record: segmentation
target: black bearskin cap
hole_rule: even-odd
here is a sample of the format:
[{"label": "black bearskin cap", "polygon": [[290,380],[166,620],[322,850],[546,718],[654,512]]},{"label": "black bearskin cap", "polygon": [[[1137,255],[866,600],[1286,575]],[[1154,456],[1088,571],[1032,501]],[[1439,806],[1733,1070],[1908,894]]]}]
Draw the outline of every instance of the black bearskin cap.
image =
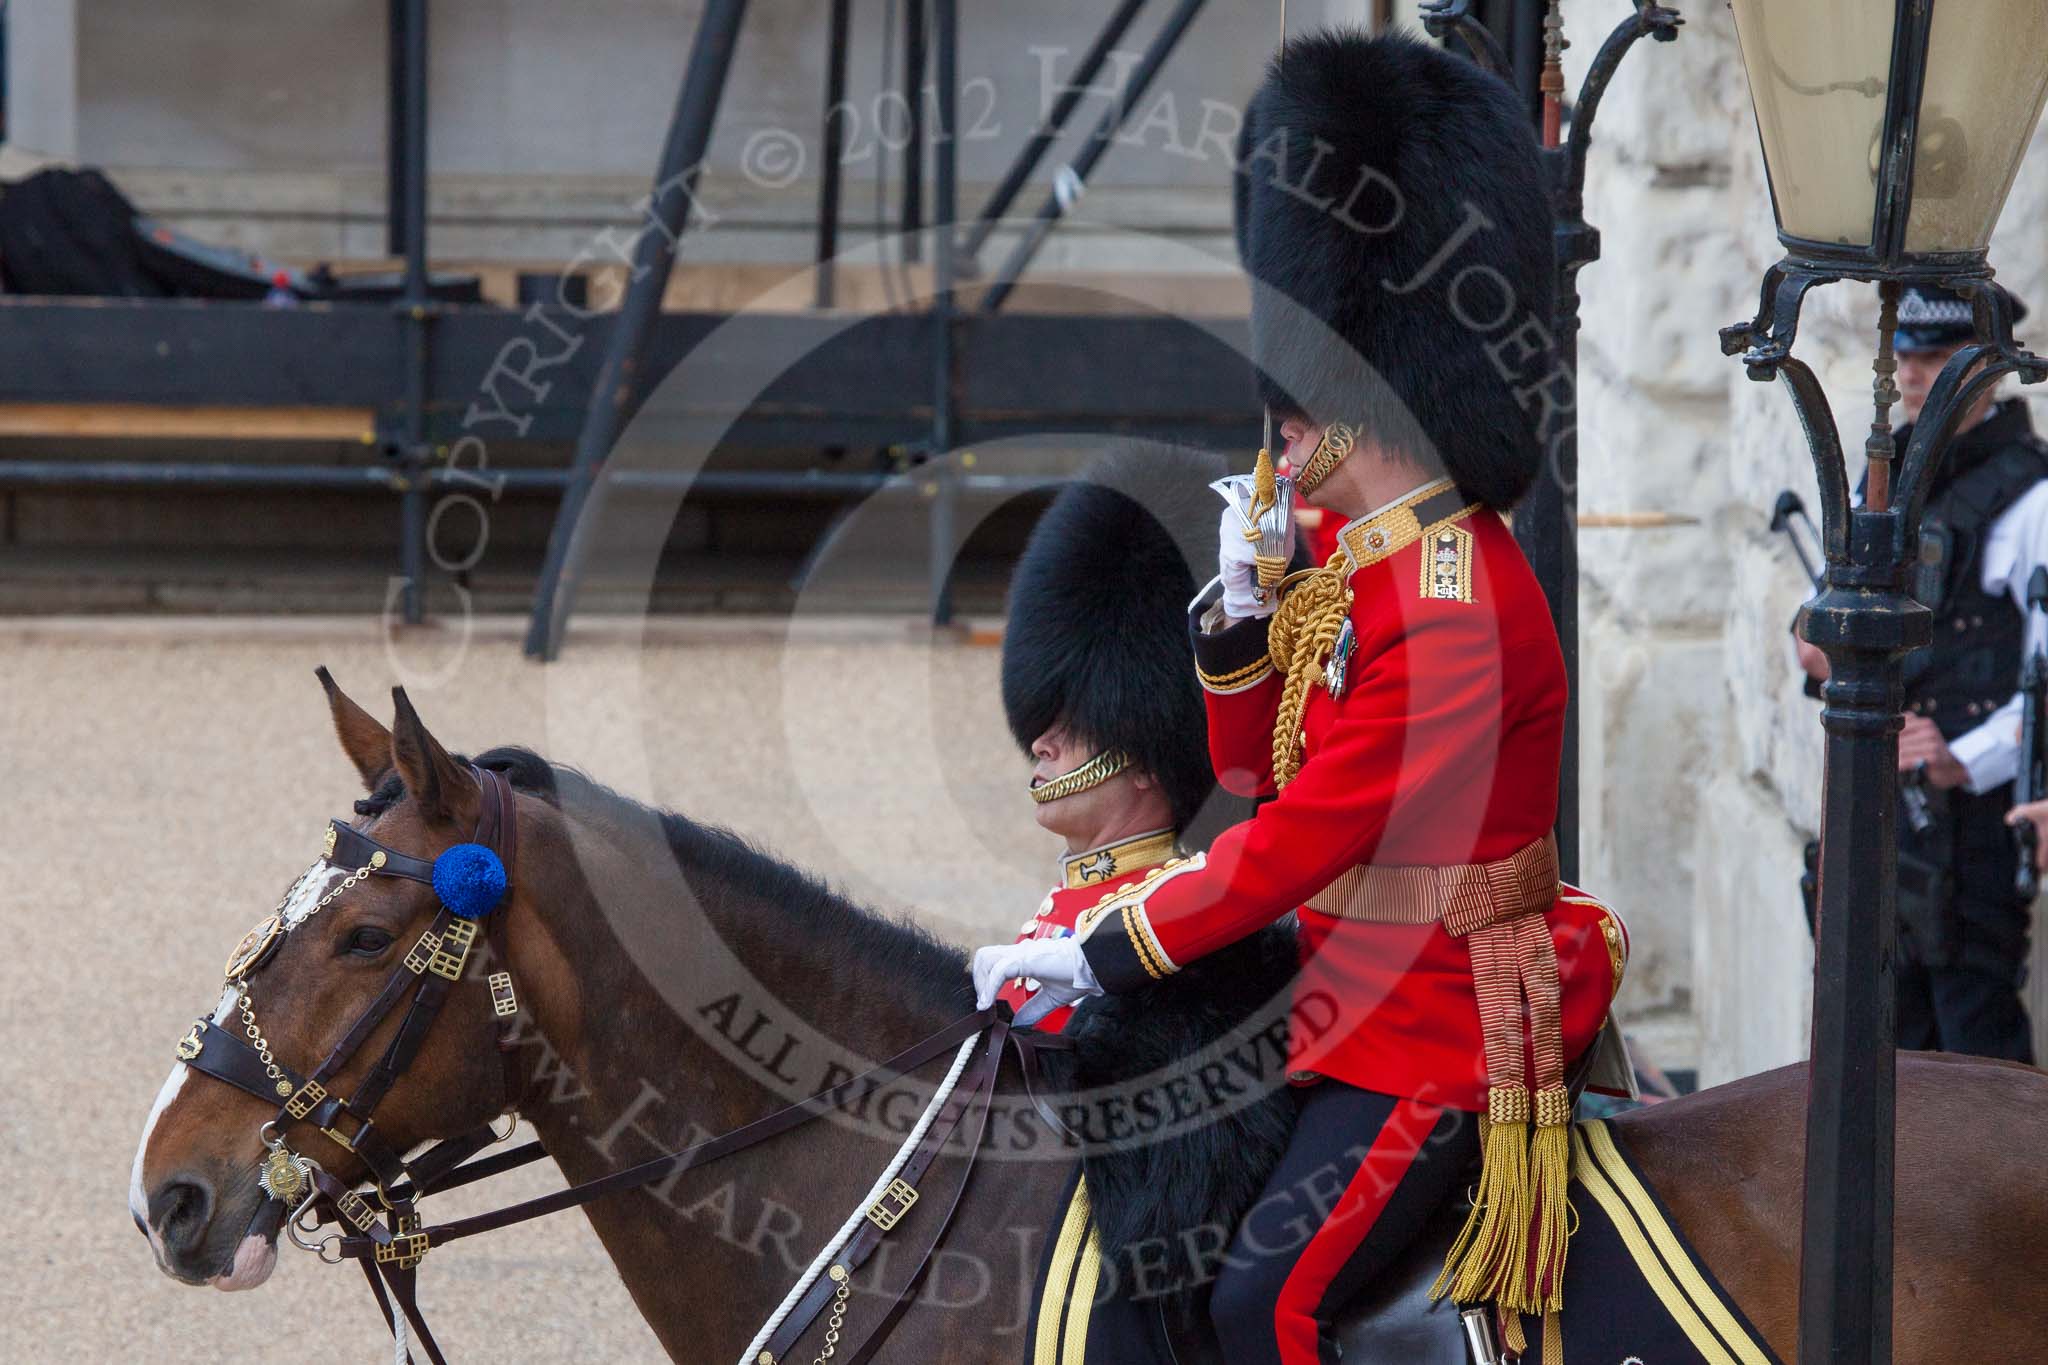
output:
[{"label": "black bearskin cap", "polygon": [[1207,748],[1206,716],[1188,637],[1187,604],[1214,571],[1217,530],[1225,505],[1206,485],[1232,471],[1221,454],[1162,444],[1136,443],[1116,448],[1095,462],[1058,494],[1028,539],[1011,580],[1001,665],[1003,702],[1010,729],[1022,749],[1060,721],[1101,748],[1120,748],[1160,782],[1171,805],[1176,830],[1184,830],[1215,789]]},{"label": "black bearskin cap", "polygon": [[1532,483],[1557,424],[1544,399],[1564,402],[1551,333],[1555,293],[1550,200],[1529,121],[1509,87],[1472,63],[1409,35],[1326,30],[1288,40],[1247,108],[1238,145],[1236,224],[1240,259],[1253,282],[1252,337],[1262,399],[1278,414],[1349,423],[1377,440],[1451,476],[1467,496],[1499,511],[1508,509]]}]

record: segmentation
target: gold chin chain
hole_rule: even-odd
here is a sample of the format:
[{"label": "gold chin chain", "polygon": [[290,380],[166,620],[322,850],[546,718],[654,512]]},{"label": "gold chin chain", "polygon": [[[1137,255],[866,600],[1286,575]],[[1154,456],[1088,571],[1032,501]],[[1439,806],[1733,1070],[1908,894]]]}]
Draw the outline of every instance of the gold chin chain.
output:
[{"label": "gold chin chain", "polygon": [[1305,496],[1310,495],[1354,449],[1356,434],[1352,426],[1339,422],[1333,422],[1326,425],[1316,450],[1295,477],[1296,489]]},{"label": "gold chin chain", "polygon": [[1086,791],[1105,782],[1130,766],[1130,757],[1122,751],[1113,749],[1103,751],[1079,767],[1061,776],[1030,788],[1031,797],[1037,804],[1047,804]]}]

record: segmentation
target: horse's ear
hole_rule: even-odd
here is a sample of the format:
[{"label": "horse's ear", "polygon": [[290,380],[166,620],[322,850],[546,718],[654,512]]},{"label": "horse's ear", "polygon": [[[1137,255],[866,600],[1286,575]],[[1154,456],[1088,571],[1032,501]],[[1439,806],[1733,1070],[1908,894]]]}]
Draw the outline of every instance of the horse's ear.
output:
[{"label": "horse's ear", "polygon": [[396,715],[391,740],[391,758],[408,792],[426,819],[465,826],[473,821],[480,807],[480,791],[466,767],[455,760],[427,730],[401,686],[392,689]]},{"label": "horse's ear", "polygon": [[392,768],[392,742],[390,732],[341,690],[323,665],[316,669],[316,674],[327,696],[335,729],[342,748],[361,776],[367,790],[373,793]]}]

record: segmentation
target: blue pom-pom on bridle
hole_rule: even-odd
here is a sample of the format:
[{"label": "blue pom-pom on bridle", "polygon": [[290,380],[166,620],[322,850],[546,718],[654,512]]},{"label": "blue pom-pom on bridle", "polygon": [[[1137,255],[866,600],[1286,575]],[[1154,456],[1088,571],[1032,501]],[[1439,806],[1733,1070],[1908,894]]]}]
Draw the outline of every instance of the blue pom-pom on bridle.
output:
[{"label": "blue pom-pom on bridle", "polygon": [[454,916],[472,920],[480,918],[495,908],[503,898],[508,884],[506,869],[495,851],[479,843],[462,843],[449,848],[437,857],[432,866],[432,886],[443,904]]}]

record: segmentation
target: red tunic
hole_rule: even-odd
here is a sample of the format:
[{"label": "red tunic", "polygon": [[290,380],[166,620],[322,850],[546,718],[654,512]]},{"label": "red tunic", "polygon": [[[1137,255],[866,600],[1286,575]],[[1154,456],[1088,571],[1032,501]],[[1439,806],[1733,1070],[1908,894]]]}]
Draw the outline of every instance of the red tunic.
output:
[{"label": "red tunic", "polygon": [[[1170,972],[1298,909],[1303,968],[1296,987],[1293,1067],[1383,1093],[1477,1112],[1487,1109],[1487,1072],[1468,944],[1439,925],[1374,923],[1321,913],[1308,903],[1354,865],[1447,867],[1505,859],[1546,836],[1554,824],[1567,680],[1547,601],[1505,523],[1440,481],[1342,529],[1339,539],[1351,561],[1353,643],[1334,686],[1315,681],[1302,718],[1305,757],[1295,778],[1251,819],[1220,834],[1206,854],[1183,860],[1086,920],[1081,933],[1091,966],[1106,990],[1124,990]],[[1272,741],[1284,681],[1266,656],[1267,620],[1241,621],[1213,634],[1199,628],[1208,602],[1197,602],[1195,648],[1208,703],[1211,758],[1222,785],[1244,796],[1273,796]],[[1603,1025],[1626,955],[1626,936],[1605,906],[1566,886],[1547,915],[1560,969],[1565,1057],[1583,1053]]]},{"label": "red tunic", "polygon": [[[1066,937],[1074,933],[1079,915],[1101,903],[1106,896],[1140,882],[1146,872],[1166,862],[1175,854],[1175,836],[1172,831],[1158,831],[1062,858],[1062,882],[1049,892],[1032,920],[1021,926],[1017,941]],[[1021,977],[1004,983],[997,998],[1017,1010],[1037,990],[1037,982]],[[1063,1006],[1046,1015],[1035,1027],[1048,1032],[1061,1031],[1073,1012],[1073,1006]]]}]

